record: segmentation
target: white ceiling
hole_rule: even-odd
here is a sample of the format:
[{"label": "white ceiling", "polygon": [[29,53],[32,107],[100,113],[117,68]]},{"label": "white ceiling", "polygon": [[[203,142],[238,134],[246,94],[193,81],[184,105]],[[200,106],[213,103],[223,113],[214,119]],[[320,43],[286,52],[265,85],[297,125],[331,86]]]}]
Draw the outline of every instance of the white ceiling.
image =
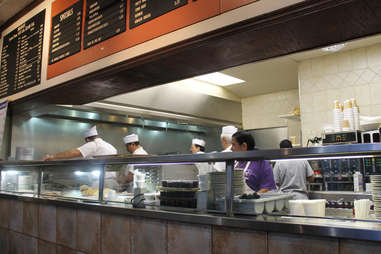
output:
[{"label": "white ceiling", "polygon": [[35,0],[0,0],[0,26],[1,26],[7,21],[34,1]]},{"label": "white ceiling", "polygon": [[222,73],[227,74],[246,81],[245,83],[223,87],[241,98],[249,97],[257,95],[298,88],[297,67],[298,66],[296,61],[289,57],[282,57],[264,61],[252,63],[231,68],[221,71]]}]

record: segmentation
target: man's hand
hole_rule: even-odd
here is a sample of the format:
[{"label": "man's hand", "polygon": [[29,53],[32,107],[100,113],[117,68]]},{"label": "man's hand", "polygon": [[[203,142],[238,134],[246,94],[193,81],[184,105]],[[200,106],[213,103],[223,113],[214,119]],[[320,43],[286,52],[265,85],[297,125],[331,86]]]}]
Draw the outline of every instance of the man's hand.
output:
[{"label": "man's hand", "polygon": [[43,158],[43,159],[41,160],[46,161],[54,160],[54,156],[49,154],[46,154]]}]

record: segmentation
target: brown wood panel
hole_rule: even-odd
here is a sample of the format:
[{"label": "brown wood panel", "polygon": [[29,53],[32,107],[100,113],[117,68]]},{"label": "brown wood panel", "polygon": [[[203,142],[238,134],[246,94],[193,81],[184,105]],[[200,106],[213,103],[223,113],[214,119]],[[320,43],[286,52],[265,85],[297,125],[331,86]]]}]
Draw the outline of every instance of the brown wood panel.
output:
[{"label": "brown wood panel", "polygon": [[261,16],[166,47],[87,75],[57,86],[23,98],[10,104],[14,112],[29,111],[44,104],[82,104],[103,99],[112,96],[136,90],[182,79],[239,65],[306,50],[325,46],[331,44],[381,33],[381,1],[375,0],[323,0],[319,1],[308,1],[271,13]]},{"label": "brown wood panel", "polygon": [[[66,58],[52,65],[48,65],[47,74],[47,78],[49,79],[84,65],[100,59],[125,49],[179,29],[206,19],[219,14],[219,0],[197,1],[189,1],[187,5],[174,10],[148,22],[132,29],[129,29],[129,5],[130,0],[127,0],[127,20],[126,18],[127,27],[126,31],[105,41],[84,50],[82,44],[80,52],[72,56]],[[61,12],[78,0],[56,0],[52,5],[52,17]],[[85,18],[83,18],[82,31],[84,26]],[[84,7],[87,1],[84,0]],[[83,15],[85,16],[85,10]]]},{"label": "brown wood panel", "polygon": [[233,0],[221,0],[221,13],[223,13],[236,8],[249,4],[254,2],[261,1],[265,1],[263,0],[239,0],[241,1]]}]

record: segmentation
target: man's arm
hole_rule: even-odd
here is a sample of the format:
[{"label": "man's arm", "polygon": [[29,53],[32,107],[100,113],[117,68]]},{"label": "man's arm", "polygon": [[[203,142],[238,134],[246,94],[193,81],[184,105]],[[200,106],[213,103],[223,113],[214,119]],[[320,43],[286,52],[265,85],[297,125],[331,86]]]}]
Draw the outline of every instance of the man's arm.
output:
[{"label": "man's arm", "polygon": [[267,188],[263,188],[261,189],[256,193],[264,193],[269,191],[272,190]]},{"label": "man's arm", "polygon": [[305,161],[305,162],[306,169],[307,181],[312,182],[314,181],[314,172],[311,167],[309,163],[307,162],[309,161]]},{"label": "man's arm", "polygon": [[51,155],[48,154],[44,156],[42,160],[45,161],[55,160],[62,159],[69,159],[78,157],[82,157],[82,156],[81,152],[77,149],[72,149],[63,152]]}]

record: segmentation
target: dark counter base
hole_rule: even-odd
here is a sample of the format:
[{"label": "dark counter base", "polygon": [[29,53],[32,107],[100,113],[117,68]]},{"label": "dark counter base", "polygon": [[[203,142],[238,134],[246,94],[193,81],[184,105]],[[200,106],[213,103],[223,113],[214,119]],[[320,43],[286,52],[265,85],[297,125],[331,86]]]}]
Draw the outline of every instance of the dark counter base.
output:
[{"label": "dark counter base", "polygon": [[[367,240],[380,240],[381,232],[377,223],[354,222],[346,228],[335,223],[331,227],[327,224],[317,225],[320,219],[302,219],[296,220],[274,216],[266,216],[231,218],[206,214],[185,214],[165,211],[116,207],[48,200],[0,194],[0,245],[2,249],[1,253],[71,253],[75,254],[84,253],[214,253],[295,253],[303,249],[303,253],[371,253],[381,253],[381,243]],[[363,224],[369,224],[373,226],[365,229]],[[363,240],[352,240],[343,238],[355,238]]]}]

